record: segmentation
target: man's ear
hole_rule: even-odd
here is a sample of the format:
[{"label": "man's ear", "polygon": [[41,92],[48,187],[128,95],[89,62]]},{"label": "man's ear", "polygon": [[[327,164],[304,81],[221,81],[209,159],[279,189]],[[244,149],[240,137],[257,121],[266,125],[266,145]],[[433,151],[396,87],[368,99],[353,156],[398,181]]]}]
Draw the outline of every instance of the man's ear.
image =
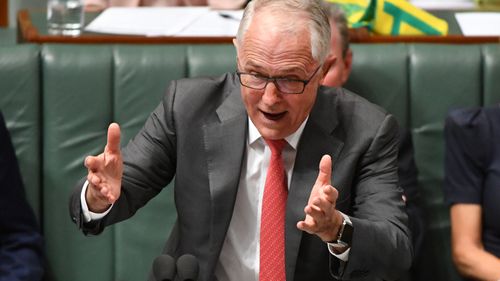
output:
[{"label": "man's ear", "polygon": [[236,53],[237,65],[239,68],[239,58],[238,54],[239,54],[238,46],[238,42],[236,38],[232,38],[234,39],[232,41],[234,46],[236,50]]},{"label": "man's ear", "polygon": [[346,55],[343,61],[344,65],[344,70],[342,80],[342,84],[345,84],[347,81],[350,75],[352,69],[353,53],[351,49],[349,48],[348,47],[346,54]]},{"label": "man's ear", "polygon": [[236,38],[233,38],[232,41],[234,46],[236,50],[237,53],[238,51],[238,42]]},{"label": "man's ear", "polygon": [[323,64],[322,69],[322,79],[323,79],[333,66],[336,62],[337,58],[335,55],[331,54],[329,55],[328,55]]}]

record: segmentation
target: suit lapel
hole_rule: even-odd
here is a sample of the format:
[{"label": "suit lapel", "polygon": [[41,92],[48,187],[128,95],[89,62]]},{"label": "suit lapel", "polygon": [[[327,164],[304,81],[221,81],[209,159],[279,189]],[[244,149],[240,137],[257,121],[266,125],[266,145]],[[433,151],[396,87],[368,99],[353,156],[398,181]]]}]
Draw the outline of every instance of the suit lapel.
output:
[{"label": "suit lapel", "polygon": [[287,201],[286,224],[286,270],[287,280],[294,280],[294,275],[300,244],[303,232],[296,228],[297,222],[304,219],[305,215],[303,210],[308,201],[312,187],[317,178],[319,166],[319,161],[324,154],[329,154],[332,158],[334,164],[344,144],[339,135],[335,130],[338,123],[337,111],[335,107],[335,103],[320,100],[321,96],[318,92],[318,98],[305,127],[298,146],[294,169]]},{"label": "suit lapel", "polygon": [[208,174],[211,199],[211,205],[210,254],[213,258],[210,262],[209,268],[214,269],[230,222],[238,187],[245,147],[245,141],[247,129],[247,116],[240,96],[239,87],[234,86],[228,97],[217,110],[218,121],[204,125],[204,138],[208,164]]}]

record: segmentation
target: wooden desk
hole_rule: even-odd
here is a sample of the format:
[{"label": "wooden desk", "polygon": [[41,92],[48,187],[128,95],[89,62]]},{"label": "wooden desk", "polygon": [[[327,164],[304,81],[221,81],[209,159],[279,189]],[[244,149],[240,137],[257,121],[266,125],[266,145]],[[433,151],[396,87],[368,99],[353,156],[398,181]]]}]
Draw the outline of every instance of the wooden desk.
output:
[{"label": "wooden desk", "polygon": [[9,14],[8,5],[8,0],[0,0],[0,27],[7,27],[8,25],[8,12]]},{"label": "wooden desk", "polygon": [[[47,27],[45,11],[37,11],[21,10],[18,14],[18,41],[21,43],[64,43],[87,44],[117,44],[115,43],[143,44],[231,44],[233,37],[181,37],[165,36],[155,37],[103,34],[84,32],[78,36],[71,36],[53,35],[49,34]],[[465,36],[461,35],[457,24],[453,17],[448,19],[450,26],[450,34],[446,36],[379,36],[371,35],[365,30],[350,30],[350,39],[352,43],[434,43],[457,44],[498,43],[500,43],[500,36]],[[86,13],[85,18],[85,25],[89,23],[97,17],[98,13]]]},{"label": "wooden desk", "polygon": [[[119,35],[95,33],[87,32],[83,31],[80,35],[76,36],[50,35],[47,27],[47,23],[45,11],[20,10],[17,17],[18,23],[18,41],[21,43],[63,43],[86,44],[116,44],[120,43],[131,44],[204,44],[208,43],[215,44],[232,44],[233,37],[185,37],[163,36],[153,37],[129,35]],[[85,26],[98,16],[99,13],[85,13]]]}]

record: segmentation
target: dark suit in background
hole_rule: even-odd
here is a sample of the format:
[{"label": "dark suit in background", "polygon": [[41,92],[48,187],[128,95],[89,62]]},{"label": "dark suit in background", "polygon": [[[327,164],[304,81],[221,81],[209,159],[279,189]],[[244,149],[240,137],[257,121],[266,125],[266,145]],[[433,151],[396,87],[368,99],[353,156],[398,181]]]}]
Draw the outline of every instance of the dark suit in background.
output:
[{"label": "dark suit in background", "polygon": [[[362,98],[344,90],[321,87],[299,143],[287,202],[286,221],[286,280],[336,280],[330,273],[347,278],[360,278],[364,280],[391,280],[398,277],[411,264],[411,248],[402,193],[397,184],[397,124],[393,116]],[[122,193],[107,216],[100,220],[85,224],[81,213],[80,196],[84,179],[79,182],[70,202],[71,215],[76,224],[86,233],[98,234],[107,226],[130,217],[175,177],[175,197],[178,220],[163,252],[176,257],[188,253],[195,255],[200,263],[200,280],[214,280],[214,272],[232,215],[243,160],[248,129],[248,116],[240,96],[240,85],[236,75],[228,74],[216,79],[192,79],[173,82],[160,104],[137,135],[123,150],[124,170],[122,184]],[[330,254],[325,243],[319,237],[297,230],[296,223],[303,219],[305,206],[318,173],[318,163],[323,154],[331,154],[333,161],[332,185],[340,191],[336,208],[350,216],[354,227],[354,235],[348,263],[341,262]]]},{"label": "dark suit in background", "polygon": [[35,216],[25,197],[25,193],[15,153],[2,113],[0,111],[0,281],[32,281],[41,280],[43,273],[42,259],[43,255],[43,243],[42,238],[39,232]]},{"label": "dark suit in background", "polygon": [[[420,191],[418,183],[418,170],[415,162],[413,145],[411,133],[408,129],[400,128],[400,140],[398,160],[398,167],[399,185],[403,190],[406,203],[406,210],[408,214],[409,228],[412,234],[412,243],[414,251],[414,258],[413,265],[410,271],[413,277],[417,274],[415,265],[422,259],[421,254],[426,228],[425,219],[425,215],[422,207]],[[407,280],[411,280],[409,275]]]}]

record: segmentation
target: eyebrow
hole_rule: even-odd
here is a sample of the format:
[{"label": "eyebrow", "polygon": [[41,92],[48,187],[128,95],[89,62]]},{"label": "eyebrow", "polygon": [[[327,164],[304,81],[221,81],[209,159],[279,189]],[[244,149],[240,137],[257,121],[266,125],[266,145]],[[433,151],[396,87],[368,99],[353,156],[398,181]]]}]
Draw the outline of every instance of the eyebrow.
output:
[{"label": "eyebrow", "polygon": [[[302,70],[295,67],[293,68],[281,69],[280,72],[284,74],[277,76],[271,76],[274,77],[278,78],[280,77],[295,76],[295,78],[300,78],[300,72],[304,72]],[[251,61],[247,63],[246,67],[249,68],[253,68],[257,73],[262,74],[264,75],[265,74],[261,72],[266,68],[262,66],[254,63]],[[305,76],[308,73],[304,73]]]}]

